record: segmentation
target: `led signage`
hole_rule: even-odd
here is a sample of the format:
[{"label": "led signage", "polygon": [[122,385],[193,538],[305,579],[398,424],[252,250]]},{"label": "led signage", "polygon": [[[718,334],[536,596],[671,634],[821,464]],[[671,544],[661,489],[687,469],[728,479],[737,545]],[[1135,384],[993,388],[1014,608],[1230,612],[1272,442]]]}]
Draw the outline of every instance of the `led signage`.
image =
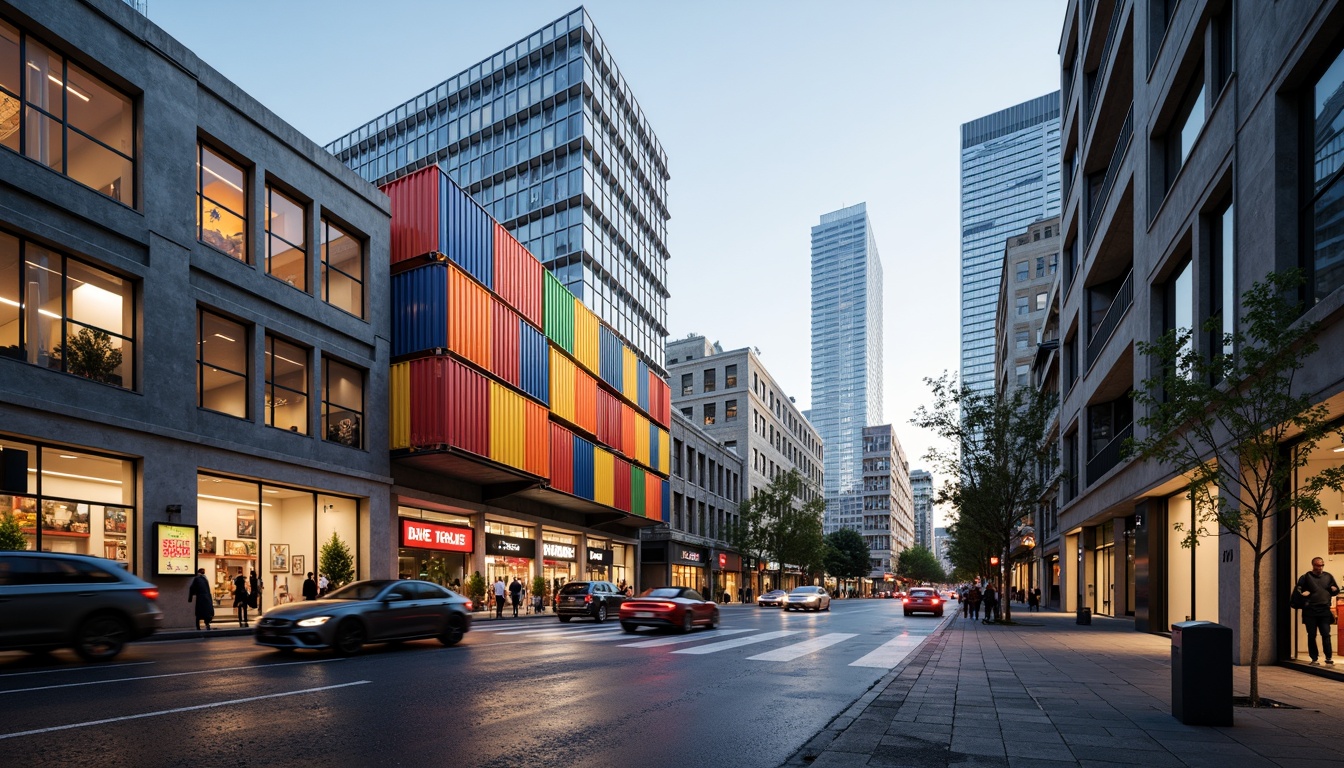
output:
[{"label": "led signage", "polygon": [[469,553],[473,551],[473,529],[455,527],[423,521],[402,518],[401,523],[402,547]]}]

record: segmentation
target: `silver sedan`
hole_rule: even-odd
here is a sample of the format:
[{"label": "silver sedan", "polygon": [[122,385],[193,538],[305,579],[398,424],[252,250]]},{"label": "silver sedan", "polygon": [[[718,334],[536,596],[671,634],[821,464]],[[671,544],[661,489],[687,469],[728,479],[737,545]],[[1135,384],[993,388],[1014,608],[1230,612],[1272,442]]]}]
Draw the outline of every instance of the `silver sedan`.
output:
[{"label": "silver sedan", "polygon": [[357,654],[365,643],[435,638],[450,646],[459,642],[471,626],[471,604],[468,599],[436,584],[417,580],[372,580],[356,582],[328,594],[324,599],[286,604],[268,611],[257,624],[255,638],[256,643],[286,651],[331,648],[343,655]]},{"label": "silver sedan", "polygon": [[830,611],[831,597],[825,588],[814,586],[796,587],[786,595],[783,602],[783,606],[786,611],[798,610]]}]

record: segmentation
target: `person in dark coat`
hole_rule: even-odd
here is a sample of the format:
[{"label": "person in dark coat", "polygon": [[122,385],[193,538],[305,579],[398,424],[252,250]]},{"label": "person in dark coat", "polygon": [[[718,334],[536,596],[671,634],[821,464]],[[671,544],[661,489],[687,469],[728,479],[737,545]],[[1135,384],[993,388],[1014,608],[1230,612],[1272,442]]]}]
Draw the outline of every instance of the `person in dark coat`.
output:
[{"label": "person in dark coat", "polygon": [[261,581],[253,568],[250,573],[249,584],[249,607],[261,613],[262,600],[261,596],[262,588]]},{"label": "person in dark coat", "polygon": [[234,589],[234,606],[236,610],[240,627],[248,627],[248,615],[247,611],[249,602],[248,584],[247,579],[243,573],[243,569],[239,568],[236,576],[233,581]]},{"label": "person in dark coat", "polygon": [[194,610],[196,621],[196,629],[200,629],[203,621],[207,630],[211,629],[211,623],[214,617],[214,607],[210,584],[205,574],[205,569],[200,567],[189,588],[188,601],[196,603]]},{"label": "person in dark coat", "polygon": [[1319,651],[1316,634],[1319,633],[1325,656],[1325,664],[1334,666],[1331,632],[1332,625],[1331,618],[1335,596],[1339,594],[1340,588],[1333,575],[1324,570],[1325,561],[1318,556],[1311,561],[1312,570],[1302,575],[1297,582],[1296,589],[1307,601],[1306,607],[1301,610],[1303,624],[1306,628],[1308,650],[1311,665],[1319,665]]},{"label": "person in dark coat", "polygon": [[1033,588],[1027,597],[1029,609],[1032,611],[1039,611],[1040,603],[1040,592],[1039,588]]},{"label": "person in dark coat", "polygon": [[312,572],[308,572],[307,577],[303,583],[302,588],[302,596],[305,601],[316,600],[318,592],[317,582],[314,580]]},{"label": "person in dark coat", "polygon": [[514,618],[519,616],[519,610],[523,588],[521,581],[515,576],[508,589]]}]

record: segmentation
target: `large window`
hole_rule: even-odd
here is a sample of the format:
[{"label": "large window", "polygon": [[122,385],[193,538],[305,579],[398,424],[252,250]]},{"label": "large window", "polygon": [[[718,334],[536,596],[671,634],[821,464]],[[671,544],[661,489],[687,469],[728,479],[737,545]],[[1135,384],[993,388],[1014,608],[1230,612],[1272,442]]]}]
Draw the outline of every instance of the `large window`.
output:
[{"label": "large window", "polygon": [[324,357],[323,388],[323,433],[326,440],[357,448],[362,448],[362,434],[364,403],[364,373],[359,369]]},{"label": "large window", "polygon": [[1234,206],[1229,202],[1209,220],[1210,243],[1209,256],[1210,276],[1209,297],[1210,305],[1209,316],[1219,318],[1218,327],[1210,332],[1209,349],[1212,354],[1220,351],[1225,355],[1232,355],[1233,349],[1228,337],[1236,331],[1236,304]]},{"label": "large window", "polygon": [[308,434],[308,352],[304,348],[268,335],[266,339],[266,423],[270,426],[302,434]]},{"label": "large window", "polygon": [[[1194,316],[1194,304],[1191,263],[1187,259],[1177,270],[1175,274],[1164,286],[1164,333],[1173,331],[1186,336],[1178,354],[1183,356],[1190,350],[1193,342]],[[1190,371],[1180,370],[1181,375],[1188,376]]]},{"label": "large window", "polygon": [[1344,162],[1344,52],[1341,52],[1313,84],[1310,105],[1311,111],[1307,116],[1313,146],[1310,154],[1311,170],[1304,177],[1311,180],[1311,186],[1306,192],[1307,207],[1304,214],[1312,231],[1307,240],[1312,244],[1306,267],[1311,276],[1311,305],[1319,301],[1344,284],[1344,184],[1341,180]]},{"label": "large window", "polygon": [[134,205],[135,161],[132,99],[4,21],[0,21],[0,144],[127,205]]},{"label": "large window", "polygon": [[198,407],[241,418],[248,418],[247,398],[249,365],[248,360],[248,331],[245,325],[203,310],[198,315]]},{"label": "large window", "polygon": [[724,389],[732,389],[737,387],[737,365],[735,364],[725,366]]},{"label": "large window", "polygon": [[198,240],[242,261],[248,262],[247,241],[247,209],[246,176],[242,167],[228,160],[203,144],[198,146]]},{"label": "large window", "polygon": [[266,227],[267,235],[266,272],[300,290],[307,291],[308,262],[306,240],[307,220],[304,206],[283,194],[267,184]]},{"label": "large window", "polygon": [[0,354],[120,387],[133,388],[134,354],[134,291],[130,281],[83,262],[0,231]]},{"label": "large window", "polygon": [[324,218],[321,227],[321,290],[323,299],[334,306],[358,317],[364,317],[364,277],[363,248],[360,240]]},{"label": "large window", "polygon": [[1168,189],[1187,160],[1204,125],[1206,117],[1206,91],[1203,76],[1203,62],[1195,67],[1196,76],[1183,97],[1180,105],[1165,136],[1165,161],[1166,167],[1165,182]]}]

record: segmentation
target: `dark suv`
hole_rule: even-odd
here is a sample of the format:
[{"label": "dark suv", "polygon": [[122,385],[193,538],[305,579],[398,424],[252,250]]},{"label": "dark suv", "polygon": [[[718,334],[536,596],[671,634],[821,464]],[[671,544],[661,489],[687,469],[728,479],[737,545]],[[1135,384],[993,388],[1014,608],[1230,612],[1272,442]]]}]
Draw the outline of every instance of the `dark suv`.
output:
[{"label": "dark suv", "polygon": [[607,618],[616,616],[625,597],[614,584],[606,581],[572,581],[562,586],[555,597],[555,612],[561,622],[568,622],[575,617],[590,617],[599,623],[604,622]]},{"label": "dark suv", "polygon": [[44,651],[68,646],[86,660],[103,661],[116,657],[126,643],[152,634],[161,625],[162,613],[156,604],[158,588],[128,572],[115,561],[81,555],[20,551],[0,553],[0,650]]}]

